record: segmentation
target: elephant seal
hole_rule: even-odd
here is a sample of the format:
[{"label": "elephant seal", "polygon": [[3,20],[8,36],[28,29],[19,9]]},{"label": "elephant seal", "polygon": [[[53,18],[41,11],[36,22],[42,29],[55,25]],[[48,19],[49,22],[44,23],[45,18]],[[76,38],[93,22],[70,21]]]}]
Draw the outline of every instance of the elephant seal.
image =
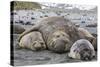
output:
[{"label": "elephant seal", "polygon": [[72,45],[72,43],[76,41],[79,37],[77,31],[78,33],[78,31],[74,24],[72,24],[72,22],[68,19],[66,19],[62,17],[55,16],[53,17],[48,17],[40,21],[39,22],[38,24],[34,25],[31,29],[27,30],[20,35],[18,39],[19,42],[21,38],[25,35],[33,31],[37,31],[41,32],[41,33],[46,44],[48,49],[54,52],[61,53],[65,52],[70,50],[70,48]]},{"label": "elephant seal", "polygon": [[24,32],[25,31],[24,27],[23,27],[20,25],[16,25],[18,24],[14,25],[13,26],[13,33],[16,34],[20,34]]},{"label": "elephant seal", "polygon": [[95,52],[94,48],[90,42],[88,40],[84,39],[79,39],[81,40],[77,40],[72,46],[68,55],[70,57],[75,59],[88,60],[92,60],[93,58],[94,56],[95,58]]},{"label": "elephant seal", "polygon": [[86,40],[90,41],[96,51],[97,47],[97,40],[90,32],[83,28],[78,28],[78,33],[80,37],[81,38],[88,39]]},{"label": "elephant seal", "polygon": [[23,48],[27,48],[35,51],[37,50],[41,50],[46,49],[46,46],[44,41],[40,32],[35,31],[30,33],[29,33],[22,37],[19,43],[19,47]]}]

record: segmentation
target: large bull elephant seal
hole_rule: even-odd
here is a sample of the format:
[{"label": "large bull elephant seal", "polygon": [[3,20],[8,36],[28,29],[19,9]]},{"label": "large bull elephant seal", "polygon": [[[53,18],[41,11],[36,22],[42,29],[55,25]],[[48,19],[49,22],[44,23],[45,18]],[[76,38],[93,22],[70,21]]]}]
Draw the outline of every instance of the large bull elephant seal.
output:
[{"label": "large bull elephant seal", "polygon": [[92,60],[93,58],[94,56],[95,58],[95,52],[94,48],[90,42],[88,40],[84,39],[79,39],[81,40],[77,40],[72,46],[70,50],[70,54],[69,52],[68,56],[75,59],[87,60],[85,61],[89,60]]},{"label": "large bull elephant seal", "polygon": [[72,44],[74,42],[78,39],[79,39],[78,32],[77,34],[78,31],[76,27],[71,23],[71,21],[62,17],[58,17],[57,16],[53,17],[49,17],[42,20],[37,24],[32,27],[31,29],[27,30],[21,34],[18,40],[20,41],[21,38],[25,35],[33,31],[38,31],[42,33],[43,37],[44,40],[46,44],[48,49],[53,51],[56,52],[61,53],[67,51],[69,51]]},{"label": "large bull elephant seal", "polygon": [[22,37],[18,45],[19,45],[19,47],[23,48],[27,48],[33,50],[33,51],[46,49],[46,46],[44,41],[40,32],[35,31],[30,33],[29,33]]}]

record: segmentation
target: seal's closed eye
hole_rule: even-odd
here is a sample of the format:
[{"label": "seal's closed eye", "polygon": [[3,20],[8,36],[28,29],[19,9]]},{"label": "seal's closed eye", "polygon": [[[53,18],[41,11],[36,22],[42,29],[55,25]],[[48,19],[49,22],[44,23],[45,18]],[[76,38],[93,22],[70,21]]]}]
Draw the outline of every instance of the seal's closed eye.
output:
[{"label": "seal's closed eye", "polygon": [[35,43],[37,42],[33,42],[33,45],[37,44]]},{"label": "seal's closed eye", "polygon": [[39,44],[43,45],[45,43],[42,42]]},{"label": "seal's closed eye", "polygon": [[59,36],[61,35],[56,35],[57,38],[61,37]]},{"label": "seal's closed eye", "polygon": [[42,41],[38,42],[42,45],[46,44]]}]

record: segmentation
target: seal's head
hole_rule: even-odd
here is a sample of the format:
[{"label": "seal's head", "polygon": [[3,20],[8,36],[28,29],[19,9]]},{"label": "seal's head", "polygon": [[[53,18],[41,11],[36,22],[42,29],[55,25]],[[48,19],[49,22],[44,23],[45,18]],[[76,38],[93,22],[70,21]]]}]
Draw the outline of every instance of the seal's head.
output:
[{"label": "seal's head", "polygon": [[34,41],[31,46],[31,49],[39,51],[37,50],[41,50],[46,49],[46,45],[45,45],[44,41]]},{"label": "seal's head", "polygon": [[67,51],[68,48],[65,47],[69,47],[69,41],[70,43],[69,36],[69,35],[62,31],[57,31],[53,33],[49,40],[48,44],[49,46],[48,47],[49,49],[55,51],[53,52],[62,53],[66,51]]},{"label": "seal's head", "polygon": [[83,49],[85,50],[80,51],[80,56],[81,60],[83,60],[88,61],[93,59],[93,57],[96,57],[92,55],[92,51],[88,49]]}]

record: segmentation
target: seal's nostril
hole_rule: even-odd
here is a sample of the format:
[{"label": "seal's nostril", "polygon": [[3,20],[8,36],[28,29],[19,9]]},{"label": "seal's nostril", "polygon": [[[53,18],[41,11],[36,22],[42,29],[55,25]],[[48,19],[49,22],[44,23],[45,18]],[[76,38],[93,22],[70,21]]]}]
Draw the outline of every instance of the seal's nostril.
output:
[{"label": "seal's nostril", "polygon": [[36,47],[36,50],[41,50],[41,47]]},{"label": "seal's nostril", "polygon": [[87,62],[88,58],[88,57],[86,57],[85,59]]}]

